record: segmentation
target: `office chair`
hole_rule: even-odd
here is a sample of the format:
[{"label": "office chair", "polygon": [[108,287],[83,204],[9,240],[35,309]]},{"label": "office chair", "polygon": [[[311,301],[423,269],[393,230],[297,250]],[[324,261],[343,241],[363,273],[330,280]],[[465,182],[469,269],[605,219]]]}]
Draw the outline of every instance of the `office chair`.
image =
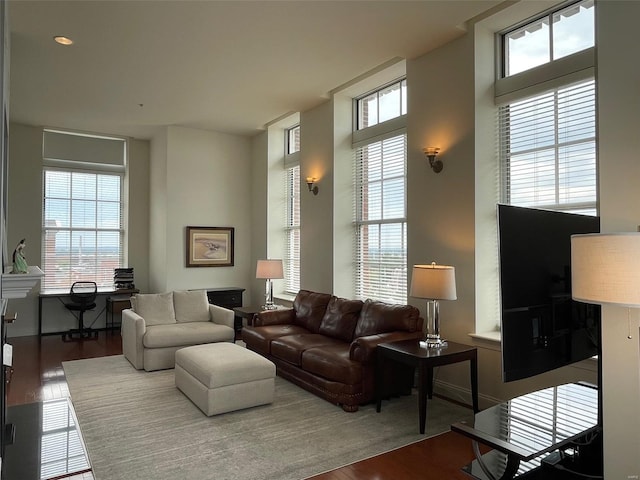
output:
[{"label": "office chair", "polygon": [[97,293],[97,286],[95,282],[87,281],[73,282],[70,290],[69,297],[69,302],[65,303],[66,308],[70,310],[79,312],[78,317],[78,329],[71,329],[67,332],[63,333],[62,340],[70,340],[75,338],[79,339],[92,338],[97,338],[98,334],[97,330],[90,328],[85,328],[84,323],[84,312],[90,310],[94,309],[96,305],[95,301]]}]

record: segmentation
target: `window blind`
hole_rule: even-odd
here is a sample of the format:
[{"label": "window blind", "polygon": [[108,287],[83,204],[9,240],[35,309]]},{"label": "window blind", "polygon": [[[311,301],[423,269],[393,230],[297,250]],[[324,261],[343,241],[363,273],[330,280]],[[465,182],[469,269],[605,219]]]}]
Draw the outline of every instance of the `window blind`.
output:
[{"label": "window blind", "polygon": [[596,213],[597,184],[596,167],[595,80],[591,79],[576,84],[556,88],[535,96],[509,103],[498,108],[499,151],[502,185],[502,201],[508,204],[592,214]]},{"label": "window blind", "polygon": [[355,199],[354,203],[355,231],[355,287],[356,297],[362,299],[368,298],[395,303],[407,303],[407,293],[406,203],[406,134],[399,135],[355,148]]},{"label": "window blind", "polygon": [[95,281],[99,287],[113,287],[114,268],[123,266],[124,250],[123,246],[124,236],[122,190],[122,179],[121,174],[114,173],[67,170],[45,167],[44,172],[42,260],[42,267],[45,274],[42,280],[42,291],[69,289],[74,281]]},{"label": "window blind", "polygon": [[300,289],[300,166],[296,165],[285,170],[285,179],[286,199],[287,205],[286,212],[285,235],[285,257],[283,262],[284,276],[284,288],[286,293],[296,294]]}]

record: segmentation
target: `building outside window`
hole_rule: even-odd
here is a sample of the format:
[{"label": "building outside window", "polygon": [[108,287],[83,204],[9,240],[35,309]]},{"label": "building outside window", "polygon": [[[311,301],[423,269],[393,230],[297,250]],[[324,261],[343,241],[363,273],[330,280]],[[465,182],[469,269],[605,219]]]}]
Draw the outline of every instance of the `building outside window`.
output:
[{"label": "building outside window", "polygon": [[[83,136],[45,130],[44,139],[42,265],[45,274],[42,280],[42,291],[68,290],[75,281],[95,281],[99,287],[112,288],[114,269],[124,266],[124,237],[125,233],[122,195],[126,145],[125,140]],[[77,152],[95,152],[94,158],[78,159]]]},{"label": "building outside window", "polygon": [[[398,122],[390,122],[394,119],[403,119],[406,112],[406,80],[402,79],[355,100],[358,136],[359,140],[355,150],[355,213],[354,229],[355,247],[355,296],[360,299],[368,298],[395,303],[407,303],[407,239],[406,204],[406,132],[398,130]],[[375,130],[367,139],[367,130],[375,126]],[[385,130],[385,121],[390,126]]]},{"label": "building outside window", "polygon": [[298,125],[286,130],[285,179],[286,216],[285,229],[285,257],[283,261],[284,277],[284,293],[295,294],[300,290],[300,167],[299,163],[300,141],[300,126]]},{"label": "building outside window", "polygon": [[[520,206],[533,207],[596,215],[597,211],[596,116],[594,67],[594,0],[588,0],[568,5],[510,29],[500,36],[503,54],[501,78],[496,80],[496,90],[508,99],[507,103],[497,96],[498,110],[501,202]],[[541,75],[545,80],[546,88],[539,88]]]}]

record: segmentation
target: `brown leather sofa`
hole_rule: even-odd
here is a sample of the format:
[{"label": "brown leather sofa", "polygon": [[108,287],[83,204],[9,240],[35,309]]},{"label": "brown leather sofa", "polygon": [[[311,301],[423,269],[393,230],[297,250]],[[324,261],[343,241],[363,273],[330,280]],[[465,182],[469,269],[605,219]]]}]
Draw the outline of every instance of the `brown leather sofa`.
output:
[{"label": "brown leather sofa", "polygon": [[[242,337],[248,348],[275,362],[278,375],[333,403],[341,405],[345,411],[353,412],[358,410],[358,406],[373,401],[375,394],[375,347],[381,343],[422,337],[422,319],[417,308],[407,305],[393,305],[371,300],[364,301],[343,299],[327,294],[301,290],[293,301],[293,308],[260,312],[254,319],[254,325],[243,328]],[[387,384],[384,391],[389,391]]]}]

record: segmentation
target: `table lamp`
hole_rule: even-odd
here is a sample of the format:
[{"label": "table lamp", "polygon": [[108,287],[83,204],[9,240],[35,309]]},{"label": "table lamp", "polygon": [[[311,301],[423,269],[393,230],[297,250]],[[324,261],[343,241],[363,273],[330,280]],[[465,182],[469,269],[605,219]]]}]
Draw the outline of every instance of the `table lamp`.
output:
[{"label": "table lamp", "polygon": [[455,276],[455,268],[451,266],[438,265],[434,262],[430,265],[414,265],[413,268],[410,292],[411,297],[427,299],[426,330],[426,334],[423,346],[432,347],[442,346],[447,344],[440,338],[439,327],[439,300],[457,300]]},{"label": "table lamp", "polygon": [[281,259],[265,259],[257,261],[256,276],[257,279],[266,279],[266,283],[265,298],[266,298],[265,305],[261,306],[266,310],[273,310],[277,308],[273,302],[273,279],[280,279],[284,278],[283,273],[283,265]]}]

